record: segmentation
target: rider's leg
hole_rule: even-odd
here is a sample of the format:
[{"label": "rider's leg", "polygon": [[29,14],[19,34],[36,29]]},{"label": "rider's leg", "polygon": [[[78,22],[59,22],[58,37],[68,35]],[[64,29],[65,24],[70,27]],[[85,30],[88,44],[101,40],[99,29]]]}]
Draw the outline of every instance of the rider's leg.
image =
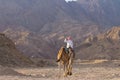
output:
[{"label": "rider's leg", "polygon": [[69,53],[69,48],[65,48],[66,53]]}]

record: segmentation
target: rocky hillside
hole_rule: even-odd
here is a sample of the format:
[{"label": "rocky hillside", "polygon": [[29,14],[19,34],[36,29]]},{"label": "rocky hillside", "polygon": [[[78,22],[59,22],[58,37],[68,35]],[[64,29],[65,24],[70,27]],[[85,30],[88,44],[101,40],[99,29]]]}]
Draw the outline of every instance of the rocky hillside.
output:
[{"label": "rocky hillside", "polygon": [[[95,33],[99,30],[98,25],[91,20],[89,20],[89,16],[86,15],[83,9],[79,5],[75,6],[74,5],[78,4],[76,3],[74,4],[70,3],[70,4],[65,2],[64,0],[51,0],[53,1],[47,0],[25,0],[27,1],[22,0],[18,1],[19,0],[11,0],[13,1],[5,0],[1,0],[0,3],[1,18],[0,19],[0,25],[4,27],[3,28],[7,26],[15,26],[17,27],[22,26],[30,30],[30,31],[37,32],[37,33],[42,35],[45,37],[50,37],[50,39],[53,34],[56,36],[53,38],[58,38],[64,35],[71,35],[75,37],[75,38],[79,38],[79,39],[83,37],[84,36],[88,35],[88,33]],[[91,31],[91,29],[93,30],[95,27],[95,30],[94,31]],[[80,36],[79,35],[82,35],[82,37]],[[84,30],[88,29],[87,30],[87,31]],[[75,35],[76,33],[77,35]],[[76,12],[77,11],[79,12]],[[97,31],[96,29],[97,28]]]},{"label": "rocky hillside", "polygon": [[[8,37],[14,41],[20,51],[21,50],[25,54],[31,56],[47,57],[51,58],[55,57],[59,47],[63,45],[63,40],[65,36],[69,35],[73,36],[75,41],[79,41],[82,38],[84,38],[91,34],[95,34],[99,32],[99,29],[97,25],[90,21],[86,19],[84,20],[87,20],[85,24],[83,23],[84,21],[81,22],[77,20],[77,15],[75,18],[74,15],[73,10],[71,10],[71,6],[63,0],[51,0],[53,1],[47,0],[25,0],[27,1],[22,0],[18,1],[19,0],[11,0],[13,1],[5,0],[0,0],[0,8],[1,12],[0,25],[0,31],[5,33]],[[85,16],[83,12],[80,13],[84,16]],[[92,26],[88,24],[91,22]],[[50,55],[53,54],[53,56]],[[87,28],[87,32],[86,30]]]},{"label": "rocky hillside", "polygon": [[76,48],[77,50],[77,56],[76,56],[77,58],[86,59],[120,59],[120,27],[114,27],[110,29],[106,32],[101,34],[100,34],[96,36],[92,36],[86,39],[86,41],[80,45],[78,45],[80,46]]},{"label": "rocky hillside", "polygon": [[120,15],[120,10],[119,12],[120,4],[119,6],[120,2],[119,0],[77,0],[77,1],[85,11],[88,16],[89,16],[91,20],[100,25],[104,27],[107,26],[105,27],[109,26],[107,27],[118,25],[119,26],[120,25],[119,22],[120,18],[118,18]]},{"label": "rocky hillside", "polygon": [[[51,44],[50,42],[39,35],[30,31],[29,31],[26,29],[22,27],[17,28],[11,27],[6,29],[5,29],[3,33],[7,35],[6,36],[13,40],[15,44],[15,45],[17,48],[18,49],[22,52],[25,53],[23,54],[30,57],[34,57],[47,58],[54,58],[56,56],[55,51],[57,50],[54,50],[55,46],[55,44],[51,39]],[[50,55],[52,54],[53,56]]]},{"label": "rocky hillside", "polygon": [[120,1],[118,0],[79,0],[71,2],[65,2],[65,0],[15,0],[0,0],[0,31],[5,33],[8,37],[14,41],[18,49],[22,51],[26,55],[31,56],[29,57],[34,56],[48,58],[55,58],[58,50],[63,45],[63,40],[66,36],[71,35],[73,38],[76,47],[79,47],[80,42],[86,38],[87,37],[92,35],[93,36],[99,34],[100,32],[105,30],[114,25],[120,25],[119,20],[120,22],[120,10],[119,12],[120,5],[119,7]]},{"label": "rocky hillside", "polygon": [[118,41],[120,40],[120,27],[112,27],[112,28],[108,30],[101,34],[99,34],[96,36],[90,36],[84,41],[89,43],[90,42],[94,42],[95,41],[109,39],[107,40]]},{"label": "rocky hillside", "polygon": [[[6,0],[1,0],[0,3],[0,9],[1,13],[0,18],[0,25],[3,26],[11,26],[15,25],[17,27],[22,26],[30,30],[38,33],[46,37],[50,36],[54,34],[56,36],[67,35],[71,35],[75,37],[80,39],[82,35],[83,36],[86,36],[87,34],[92,32],[94,34],[99,31],[95,28],[99,29],[100,27],[104,28],[113,26],[114,25],[120,25],[119,23],[120,19],[119,17],[120,11],[119,12],[120,5],[119,7],[120,1],[118,0],[78,0],[75,2],[68,2],[68,3],[63,0],[51,0],[53,1],[47,0],[25,0],[27,1],[21,0],[10,0],[12,1]],[[87,32],[86,30],[87,28]]]},{"label": "rocky hillside", "polygon": [[17,66],[21,66],[26,65],[27,66],[33,63],[32,62],[32,61],[26,57],[23,56],[21,52],[17,50],[13,42],[3,34],[0,33],[0,65],[5,66],[14,66],[12,65]]}]

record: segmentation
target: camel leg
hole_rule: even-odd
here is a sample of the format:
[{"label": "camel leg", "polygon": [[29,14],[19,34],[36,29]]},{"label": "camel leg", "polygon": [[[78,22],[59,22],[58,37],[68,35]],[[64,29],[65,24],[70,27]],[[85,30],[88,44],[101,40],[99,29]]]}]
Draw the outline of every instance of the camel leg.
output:
[{"label": "camel leg", "polygon": [[61,63],[59,61],[58,66],[59,72],[59,76],[60,78],[61,70]]},{"label": "camel leg", "polygon": [[72,64],[69,68],[69,74],[67,75],[72,75]]},{"label": "camel leg", "polygon": [[66,64],[65,66],[64,75],[64,77],[67,77],[68,73],[68,69]]},{"label": "camel leg", "polygon": [[68,70],[67,74],[70,75],[72,75],[72,71],[71,73],[72,68],[70,64],[68,66]]},{"label": "camel leg", "polygon": [[73,58],[73,54],[71,54],[71,56],[69,60],[68,71],[68,75],[72,75],[72,68]]}]

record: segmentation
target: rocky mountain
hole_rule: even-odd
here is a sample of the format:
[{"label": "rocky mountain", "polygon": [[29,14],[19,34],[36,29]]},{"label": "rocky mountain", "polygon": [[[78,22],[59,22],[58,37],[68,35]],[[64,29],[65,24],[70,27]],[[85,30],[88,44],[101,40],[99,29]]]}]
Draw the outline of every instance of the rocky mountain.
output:
[{"label": "rocky mountain", "polygon": [[111,59],[113,60],[120,59],[120,27],[114,27],[105,32],[96,36],[91,36],[87,38],[85,42],[80,45],[78,45],[80,46],[76,48],[77,50],[77,56],[75,57],[82,59],[107,59],[111,60]]},{"label": "rocky mountain", "polygon": [[[0,3],[0,9],[1,13],[0,18],[0,25],[11,25],[22,26],[31,30],[32,31],[36,31],[40,33],[40,34],[44,34],[49,33],[47,34],[58,32],[62,34],[62,31],[66,33],[67,29],[71,29],[72,28],[74,34],[74,27],[80,30],[81,31],[83,31],[79,29],[86,27],[88,28],[88,31],[91,26],[95,25],[94,29],[95,28],[99,26],[102,26],[104,29],[106,26],[109,27],[116,25],[119,25],[120,18],[119,17],[120,12],[119,10],[120,6],[119,5],[120,1],[118,0],[96,0],[79,0],[71,2],[68,2],[68,3],[63,0],[51,0],[53,1],[47,0],[25,0],[27,1],[22,0],[18,1],[19,0],[10,0],[12,1],[6,0],[1,0]],[[67,32],[67,34],[69,33],[70,35],[70,32]],[[64,30],[66,31],[63,31]]]},{"label": "rocky mountain", "polygon": [[5,66],[21,66],[26,65],[27,66],[32,64],[32,61],[28,58],[22,55],[22,53],[18,50],[16,48],[14,43],[8,38],[4,35],[5,34],[0,33],[0,65]]},{"label": "rocky mountain", "polygon": [[[2,6],[0,7],[1,13],[0,24],[3,25],[11,25],[22,26],[32,31],[36,31],[40,33],[41,34],[47,34],[46,36],[53,34],[51,33],[56,33],[56,32],[61,34],[61,36],[63,32],[70,35],[70,32],[67,31],[67,29],[71,29],[74,33],[75,31],[73,28],[73,27],[77,27],[77,31],[79,29],[80,31],[84,30],[79,27],[80,26],[87,27],[89,31],[89,27],[91,28],[91,26],[89,26],[89,22],[90,23],[94,25],[94,29],[95,28],[99,25],[97,25],[93,22],[87,19],[90,18],[84,14],[84,10],[81,10],[81,7],[77,7],[71,4],[66,3],[64,0],[51,0],[53,1],[47,0],[25,0],[27,1],[22,0],[18,1],[19,0],[11,0],[13,1],[5,0],[1,0],[0,5]],[[74,11],[75,9],[80,9],[75,11]],[[79,12],[76,12],[77,11]],[[63,31],[64,30],[66,31]]]},{"label": "rocky mountain", "polygon": [[[2,33],[7,34],[5,35],[11,38],[9,39],[12,39],[14,41],[15,45],[17,48],[18,49],[22,52],[25,53],[23,54],[30,57],[34,57],[47,58],[52,58],[57,55],[55,53],[56,49],[54,52],[53,48],[55,47],[53,42],[51,41],[52,43],[49,42],[45,39],[37,34],[33,33],[34,32],[29,31],[26,29],[22,27],[17,28],[12,27],[5,29],[6,30]],[[53,55],[52,57],[50,53],[50,51]]]},{"label": "rocky mountain", "polygon": [[88,16],[89,14],[90,19],[96,23],[104,27],[107,26],[105,27],[115,26],[119,26],[120,25],[119,22],[120,18],[118,18],[120,15],[120,10],[119,12],[120,5],[119,7],[120,1],[118,0],[79,0],[77,1],[85,11]]},{"label": "rocky mountain", "polygon": [[120,39],[120,27],[114,27],[116,26],[113,27],[110,29],[101,34],[99,34],[96,36],[91,36],[86,39],[85,42],[89,42],[87,43],[92,42],[94,42],[98,40],[103,40],[107,39],[108,40],[113,40],[111,41],[115,40],[113,41],[119,41]]},{"label": "rocky mountain", "polygon": [[94,36],[100,33],[113,26],[114,25],[120,25],[119,20],[120,22],[120,10],[119,12],[120,5],[119,7],[120,1],[118,0],[80,0],[69,2],[67,2],[64,0],[17,0],[0,0],[0,31],[3,32],[10,38],[14,41],[18,49],[22,51],[25,55],[30,56],[34,56],[48,58],[55,58],[57,52],[60,47],[64,45],[63,40],[66,36],[71,35],[73,38],[75,45],[75,47],[79,47],[79,45],[85,38],[90,36]]}]

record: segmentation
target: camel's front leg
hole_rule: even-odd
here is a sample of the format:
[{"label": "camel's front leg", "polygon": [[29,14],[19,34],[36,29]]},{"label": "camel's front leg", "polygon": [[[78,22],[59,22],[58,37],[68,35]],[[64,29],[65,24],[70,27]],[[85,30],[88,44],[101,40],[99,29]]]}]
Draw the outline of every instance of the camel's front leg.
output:
[{"label": "camel's front leg", "polygon": [[64,77],[67,77],[68,73],[67,75],[68,71],[67,65],[64,65]]},{"label": "camel's front leg", "polygon": [[70,60],[69,59],[68,70],[68,75],[72,75],[72,65],[73,61],[72,56]]}]

